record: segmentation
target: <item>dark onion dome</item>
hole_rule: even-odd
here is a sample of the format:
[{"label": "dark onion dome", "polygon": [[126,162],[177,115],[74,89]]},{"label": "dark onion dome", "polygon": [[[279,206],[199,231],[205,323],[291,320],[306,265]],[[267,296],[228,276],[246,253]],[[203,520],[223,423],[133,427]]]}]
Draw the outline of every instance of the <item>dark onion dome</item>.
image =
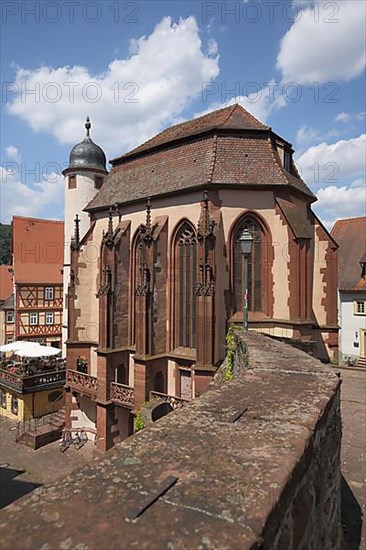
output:
[{"label": "dark onion dome", "polygon": [[70,153],[69,162],[69,168],[84,168],[86,169],[91,168],[106,171],[106,157],[102,149],[98,145],[94,143],[90,137],[90,131],[91,125],[89,116],[87,116],[85,125],[86,131],[86,136],[81,143],[74,146]]}]

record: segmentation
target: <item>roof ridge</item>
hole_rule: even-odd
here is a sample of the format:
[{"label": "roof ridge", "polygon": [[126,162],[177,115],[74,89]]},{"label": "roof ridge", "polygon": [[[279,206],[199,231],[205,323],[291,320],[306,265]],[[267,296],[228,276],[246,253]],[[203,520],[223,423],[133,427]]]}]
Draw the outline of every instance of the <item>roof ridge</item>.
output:
[{"label": "roof ridge", "polygon": [[236,103],[231,106],[232,107],[228,106],[225,108],[229,108],[230,107],[229,113],[227,117],[222,124],[217,127],[221,127],[225,125],[228,121],[232,115],[238,105],[238,103]]},{"label": "roof ridge", "polygon": [[25,216],[12,215],[12,220],[16,219],[33,221],[44,222],[57,223],[64,224],[64,221],[62,220],[56,220],[41,218],[37,218]]},{"label": "roof ridge", "polygon": [[271,127],[263,123],[258,119],[249,111],[242,106],[241,104],[237,103],[235,104],[236,108],[238,106],[242,108],[249,116],[254,121],[264,127],[264,128],[271,129]]},{"label": "roof ridge", "polygon": [[358,216],[356,217],[344,218],[336,220],[333,225],[331,231],[331,233],[335,232],[340,226],[344,226],[356,223],[366,222],[366,216]]},{"label": "roof ridge", "polygon": [[[110,160],[112,164],[118,163],[150,150],[183,140],[207,133],[213,130],[225,130],[227,126],[230,129],[235,130],[237,124],[239,129],[257,131],[271,131],[270,127],[264,124],[257,119],[239,103],[235,103],[216,110],[210,111],[202,115],[168,127],[135,148],[125,153]],[[232,120],[232,115],[238,109],[238,121]],[[230,124],[230,119],[233,123],[231,128]]]}]

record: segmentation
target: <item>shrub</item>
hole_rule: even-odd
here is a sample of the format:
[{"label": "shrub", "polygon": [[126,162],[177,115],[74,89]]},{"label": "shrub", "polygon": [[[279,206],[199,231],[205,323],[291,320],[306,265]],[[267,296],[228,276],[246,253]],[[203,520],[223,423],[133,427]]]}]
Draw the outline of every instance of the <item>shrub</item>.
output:
[{"label": "shrub", "polygon": [[137,432],[143,429],[145,426],[144,419],[143,421],[141,410],[138,410],[135,417],[134,424],[135,432]]},{"label": "shrub", "polygon": [[224,379],[226,381],[230,380],[233,376],[234,357],[236,348],[236,344],[235,339],[234,332],[232,327],[230,327],[226,336],[226,363]]}]

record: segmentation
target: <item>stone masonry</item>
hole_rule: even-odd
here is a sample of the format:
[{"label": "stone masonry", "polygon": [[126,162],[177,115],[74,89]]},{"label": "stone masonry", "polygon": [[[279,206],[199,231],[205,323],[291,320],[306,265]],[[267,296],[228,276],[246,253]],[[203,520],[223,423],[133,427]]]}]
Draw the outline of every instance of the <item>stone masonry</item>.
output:
[{"label": "stone masonry", "polygon": [[250,360],[227,382],[215,384],[198,399],[124,441],[105,455],[51,486],[45,486],[7,508],[2,517],[1,536],[3,550],[54,549],[78,548],[88,550],[99,548],[120,549],[218,549],[222,550],[267,549],[341,549],[340,510],[340,446],[341,442],[340,381],[331,369],[303,352],[259,334],[249,333],[245,339]]}]

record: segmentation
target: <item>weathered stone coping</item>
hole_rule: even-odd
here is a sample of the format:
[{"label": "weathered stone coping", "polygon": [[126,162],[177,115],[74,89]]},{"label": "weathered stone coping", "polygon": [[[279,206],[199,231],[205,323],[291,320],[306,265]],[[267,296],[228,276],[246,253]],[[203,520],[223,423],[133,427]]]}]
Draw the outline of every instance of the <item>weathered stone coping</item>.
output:
[{"label": "weathered stone coping", "polygon": [[[302,352],[258,334],[249,334],[246,338],[249,351],[249,367],[224,384],[209,391],[198,399],[120,444],[106,454],[105,458],[96,460],[52,486],[43,487],[4,510],[1,525],[2,550],[109,549],[204,549],[291,548],[293,540],[311,536],[317,545],[321,538],[325,548],[338,548],[338,494],[340,428],[339,405],[340,381],[330,368]],[[134,522],[125,521],[126,515],[158,490],[168,476],[178,476],[178,482]],[[329,514],[325,519],[323,509],[330,498],[320,486],[322,477],[332,491],[333,502]],[[314,522],[309,526],[298,521],[299,494],[305,502],[303,513],[306,522]],[[246,412],[233,424],[233,416],[247,408]],[[330,483],[329,474],[336,480]]]}]

